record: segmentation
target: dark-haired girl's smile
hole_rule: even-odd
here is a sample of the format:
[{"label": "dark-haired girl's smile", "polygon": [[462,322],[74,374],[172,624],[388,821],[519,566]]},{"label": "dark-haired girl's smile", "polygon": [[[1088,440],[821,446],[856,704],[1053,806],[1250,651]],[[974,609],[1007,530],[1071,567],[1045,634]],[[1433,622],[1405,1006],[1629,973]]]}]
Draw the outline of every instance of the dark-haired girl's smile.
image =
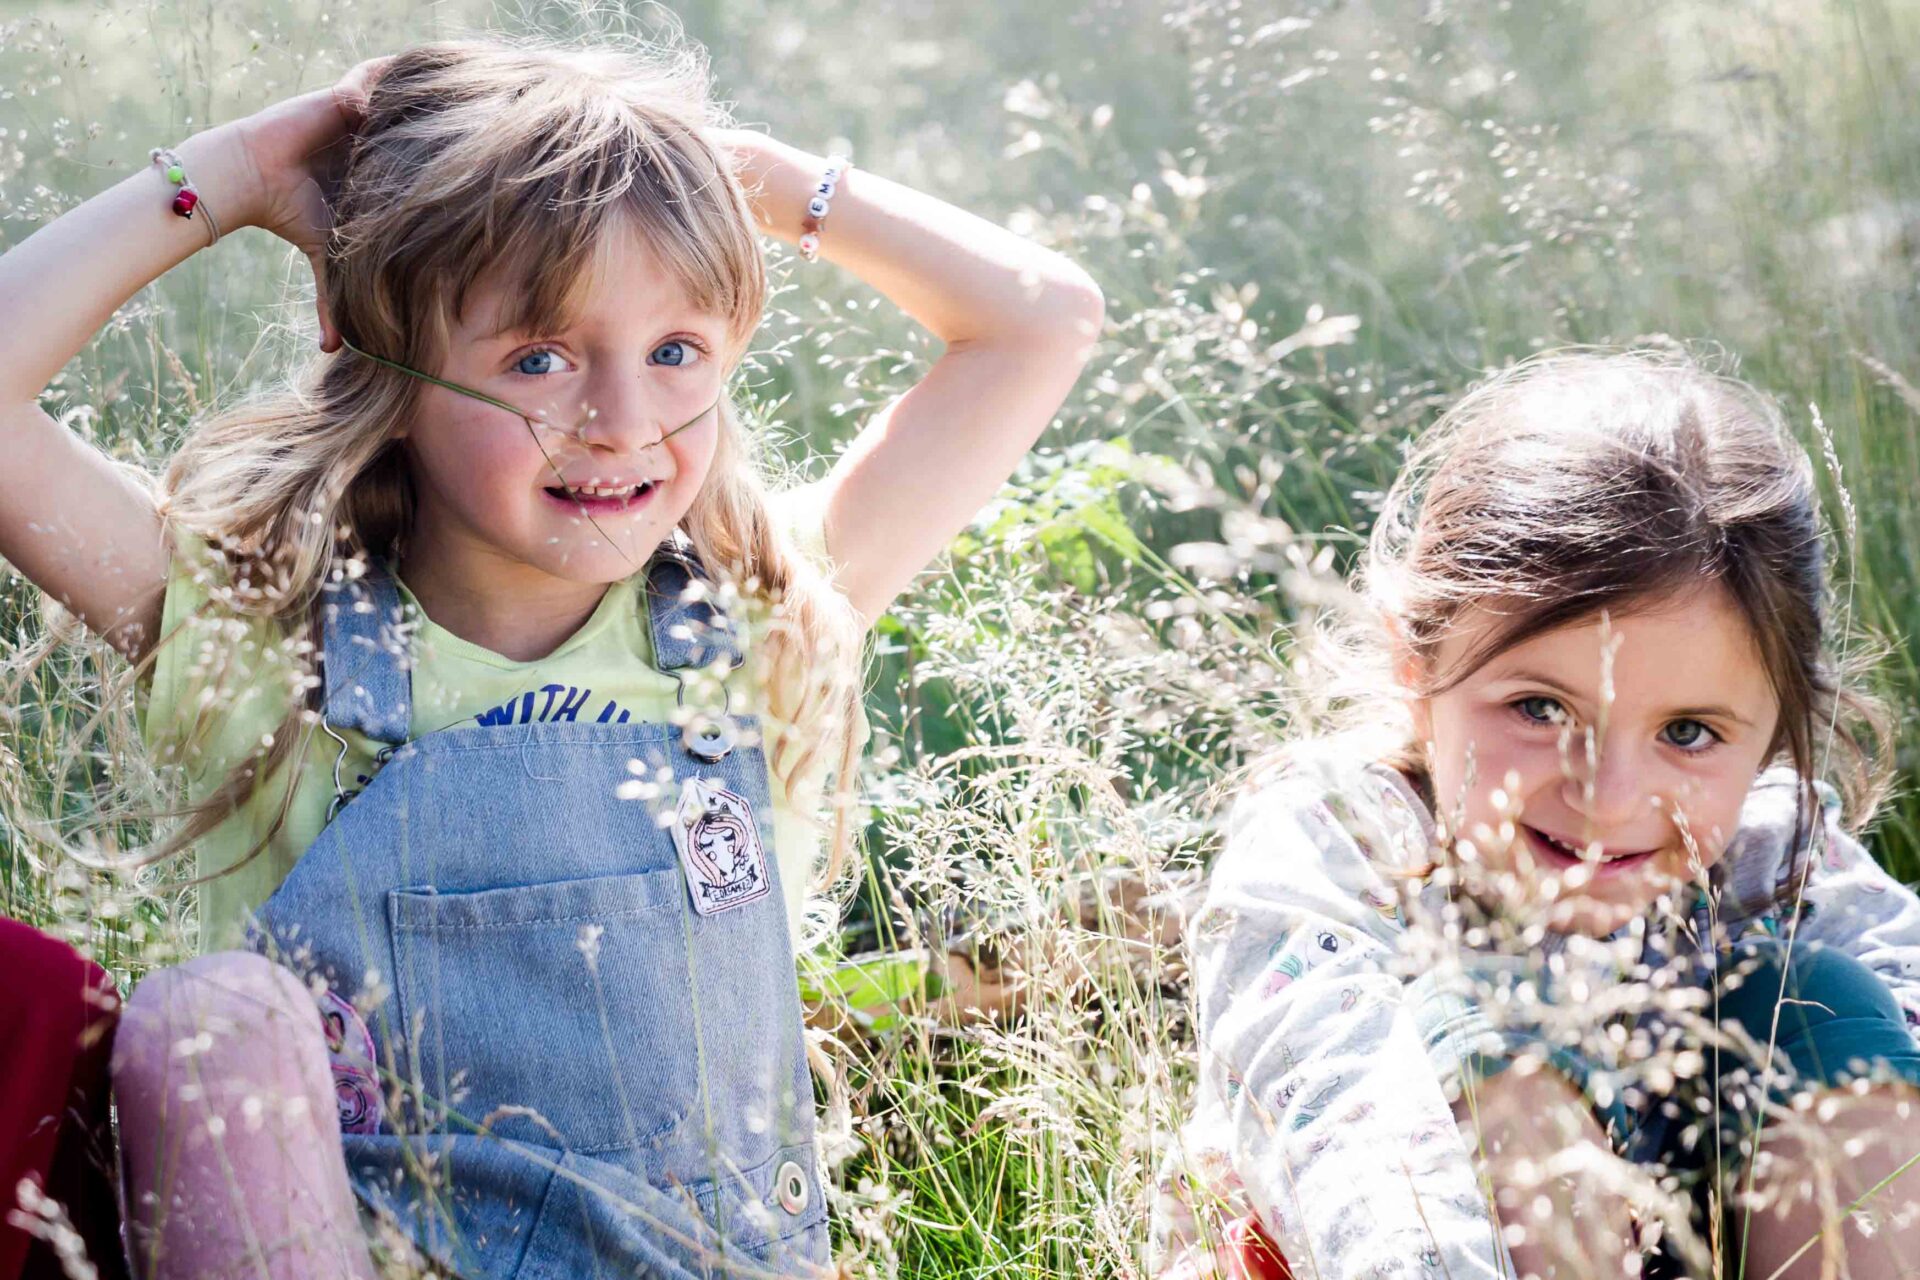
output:
[{"label": "dark-haired girl's smile", "polygon": [[1538,865],[1552,871],[1563,872],[1582,866],[1589,867],[1595,880],[1611,876],[1632,874],[1644,869],[1657,853],[1657,849],[1613,851],[1600,842],[1584,846],[1552,836],[1536,827],[1522,823],[1521,828],[1526,834]]},{"label": "dark-haired girl's smile", "polygon": [[[1429,745],[1432,789],[1452,831],[1476,847],[1479,866],[1497,880],[1517,883],[1524,898],[1538,899],[1555,928],[1597,935],[1611,933],[1677,883],[1695,878],[1719,857],[1755,777],[1768,758],[1779,706],[1743,618],[1723,591],[1710,586],[1675,597],[1642,601],[1612,616],[1571,622],[1504,648],[1458,681],[1415,704],[1422,737]],[[1474,649],[1499,625],[1498,615],[1469,613],[1439,647],[1438,670]]]}]

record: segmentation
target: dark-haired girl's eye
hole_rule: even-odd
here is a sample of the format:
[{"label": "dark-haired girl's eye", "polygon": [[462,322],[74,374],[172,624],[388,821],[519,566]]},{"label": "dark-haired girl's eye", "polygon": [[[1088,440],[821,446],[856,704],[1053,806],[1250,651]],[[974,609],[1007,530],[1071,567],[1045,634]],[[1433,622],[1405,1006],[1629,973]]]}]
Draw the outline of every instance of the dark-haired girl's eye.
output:
[{"label": "dark-haired girl's eye", "polygon": [[1510,704],[1521,717],[1530,723],[1543,726],[1565,725],[1569,720],[1568,714],[1558,701],[1550,697],[1535,695],[1521,698]]},{"label": "dark-haired girl's eye", "polygon": [[1681,719],[1669,723],[1663,731],[1670,744],[1684,751],[1693,752],[1703,751],[1720,740],[1714,731],[1700,721],[1692,719]]},{"label": "dark-haired girl's eye", "polygon": [[684,367],[696,364],[702,359],[704,354],[696,344],[685,340],[675,339],[660,344],[650,355],[650,362],[670,367]]}]

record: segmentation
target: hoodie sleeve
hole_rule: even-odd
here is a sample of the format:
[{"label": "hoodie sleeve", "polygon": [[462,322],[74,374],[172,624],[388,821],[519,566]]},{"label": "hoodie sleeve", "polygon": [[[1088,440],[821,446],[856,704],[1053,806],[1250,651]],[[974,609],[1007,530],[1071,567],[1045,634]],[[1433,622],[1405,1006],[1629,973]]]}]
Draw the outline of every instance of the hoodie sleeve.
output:
[{"label": "hoodie sleeve", "polygon": [[1388,845],[1406,839],[1383,783],[1292,773],[1241,800],[1230,819],[1227,845],[1212,874],[1208,898],[1193,928],[1200,1024],[1201,1089],[1217,1091],[1230,1122],[1233,1168],[1256,1212],[1298,1276],[1489,1278],[1500,1274],[1506,1259],[1467,1150],[1393,963],[1404,929]]}]

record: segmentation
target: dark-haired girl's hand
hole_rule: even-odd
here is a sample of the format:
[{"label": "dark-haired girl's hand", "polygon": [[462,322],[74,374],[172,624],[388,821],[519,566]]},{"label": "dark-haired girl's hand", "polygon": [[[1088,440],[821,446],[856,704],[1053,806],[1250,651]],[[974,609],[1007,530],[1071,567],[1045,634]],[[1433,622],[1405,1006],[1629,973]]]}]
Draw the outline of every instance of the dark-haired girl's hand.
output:
[{"label": "dark-haired girl's hand", "polygon": [[238,138],[253,173],[252,200],[238,211],[242,225],[258,225],[293,244],[307,256],[315,276],[317,309],[322,351],[339,350],[340,340],[326,309],[325,244],[332,225],[331,207],[349,157],[351,136],[363,124],[371,88],[392,59],[391,55],[360,62],[330,87],[283,101],[234,123]]}]

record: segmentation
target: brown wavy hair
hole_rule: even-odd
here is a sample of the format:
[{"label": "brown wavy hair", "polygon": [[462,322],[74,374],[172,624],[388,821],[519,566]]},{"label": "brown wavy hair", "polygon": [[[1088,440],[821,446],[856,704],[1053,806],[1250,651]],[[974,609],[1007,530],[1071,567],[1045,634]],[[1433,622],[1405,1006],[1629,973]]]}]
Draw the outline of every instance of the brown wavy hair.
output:
[{"label": "brown wavy hair", "polygon": [[[1889,786],[1891,737],[1888,713],[1860,682],[1873,650],[1865,645],[1843,660],[1827,567],[1830,546],[1812,465],[1773,401],[1752,386],[1674,347],[1561,350],[1525,360],[1476,385],[1416,441],[1384,504],[1354,577],[1354,608],[1326,618],[1309,639],[1313,679],[1325,682],[1306,712],[1336,734],[1365,740],[1366,748],[1424,786],[1424,751],[1403,704],[1408,670],[1416,671],[1414,693],[1439,694],[1515,644],[1606,610],[1619,614],[1712,584],[1724,590],[1746,623],[1782,711],[1767,759],[1791,764],[1803,782],[1803,814],[1812,814],[1810,785],[1823,778],[1841,791],[1850,827],[1868,822]],[[1485,639],[1441,673],[1432,659],[1459,617],[1473,607],[1499,618]],[[1257,767],[1284,765],[1285,750]]]}]

